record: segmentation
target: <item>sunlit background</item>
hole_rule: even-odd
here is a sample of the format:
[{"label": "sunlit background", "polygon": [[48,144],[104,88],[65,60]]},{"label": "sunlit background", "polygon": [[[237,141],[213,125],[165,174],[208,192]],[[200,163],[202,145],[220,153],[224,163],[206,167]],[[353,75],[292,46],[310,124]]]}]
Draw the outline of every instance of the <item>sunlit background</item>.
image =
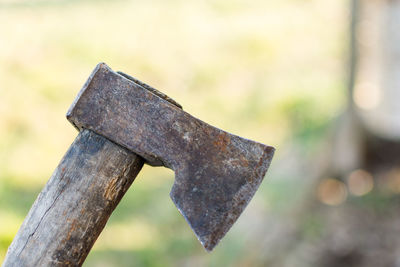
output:
[{"label": "sunlit background", "polygon": [[[94,1],[0,0],[0,262],[4,259],[7,249],[33,202],[77,134],[76,130],[64,119],[67,109],[97,63],[106,62],[111,68],[125,72],[153,86],[176,100],[189,113],[213,125],[232,133],[276,147],[277,151],[271,167],[253,200],[232,229],[212,253],[206,253],[168,196],[173,182],[173,172],[164,168],[145,167],[112,216],[88,257],[84,266],[316,266],[314,260],[322,256],[318,242],[327,236],[336,219],[326,219],[325,214],[338,214],[347,204],[355,202],[364,208],[363,199],[372,205],[385,205],[383,198],[370,197],[377,186],[373,174],[361,165],[349,168],[345,164],[358,162],[349,149],[360,140],[351,133],[334,129],[347,123],[348,95],[354,96],[355,109],[370,110],[379,106],[379,95],[373,70],[367,68],[354,78],[356,86],[351,95],[348,90],[351,68],[350,45],[351,3],[345,0],[291,0],[269,1],[262,0],[154,1]],[[381,188],[392,195],[400,193],[400,170],[394,169],[385,173]],[[368,37],[368,25],[366,21],[358,37],[372,52]],[[350,152],[333,159],[332,154],[344,146]],[[341,233],[333,244],[341,249],[344,243]]]}]

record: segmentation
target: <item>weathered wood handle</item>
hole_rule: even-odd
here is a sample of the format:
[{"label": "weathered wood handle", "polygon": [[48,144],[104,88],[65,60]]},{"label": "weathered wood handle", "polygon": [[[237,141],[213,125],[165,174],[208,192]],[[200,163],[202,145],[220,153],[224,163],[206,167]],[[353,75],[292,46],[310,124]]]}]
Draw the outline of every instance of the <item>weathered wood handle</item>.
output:
[{"label": "weathered wood handle", "polygon": [[8,250],[3,266],[81,266],[94,243],[104,227],[111,214],[143,166],[143,159],[128,150],[89,130],[82,130],[77,137],[40,194],[36,200]]}]

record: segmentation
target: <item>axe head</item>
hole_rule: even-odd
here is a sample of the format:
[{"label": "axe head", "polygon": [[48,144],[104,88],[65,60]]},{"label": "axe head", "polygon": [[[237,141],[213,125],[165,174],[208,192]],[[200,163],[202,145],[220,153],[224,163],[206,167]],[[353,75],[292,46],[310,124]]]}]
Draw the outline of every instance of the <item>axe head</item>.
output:
[{"label": "axe head", "polygon": [[155,166],[165,166],[175,171],[175,181],[170,195],[176,206],[185,218],[206,250],[211,251],[230,228],[240,215],[251,199],[262,181],[273,157],[274,148],[220,130],[198,119],[183,111],[178,104],[161,93],[127,75],[112,71],[106,64],[100,63],[95,69],[67,113],[68,120],[79,129],[87,128],[142,156],[148,164]]}]

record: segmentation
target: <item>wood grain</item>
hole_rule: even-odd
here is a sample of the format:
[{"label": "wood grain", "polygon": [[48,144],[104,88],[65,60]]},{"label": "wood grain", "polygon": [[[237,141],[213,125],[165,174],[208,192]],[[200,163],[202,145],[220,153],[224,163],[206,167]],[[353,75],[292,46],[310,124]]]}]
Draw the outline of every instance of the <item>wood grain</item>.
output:
[{"label": "wood grain", "polygon": [[36,200],[8,250],[3,266],[81,266],[114,209],[130,186],[143,165],[143,159],[124,148],[89,130],[84,129],[80,133],[63,158],[50,179]]}]

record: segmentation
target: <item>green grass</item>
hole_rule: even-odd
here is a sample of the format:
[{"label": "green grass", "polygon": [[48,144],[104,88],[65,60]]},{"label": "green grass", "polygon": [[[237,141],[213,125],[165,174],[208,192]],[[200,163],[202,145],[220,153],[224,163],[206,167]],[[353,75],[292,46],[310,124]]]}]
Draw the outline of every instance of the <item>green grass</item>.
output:
[{"label": "green grass", "polygon": [[[308,149],[324,138],[331,122],[344,107],[345,89],[343,68],[346,30],[346,0],[278,1],[182,1],[24,1],[0,0],[0,129],[0,263],[12,238],[40,190],[76,135],[76,131],[65,119],[65,113],[73,99],[97,63],[104,61],[113,68],[130,74],[159,89],[182,104],[186,111],[216,126],[236,134],[278,147],[276,162],[281,152],[289,142],[298,142]],[[146,168],[122,201],[89,256],[85,266],[250,266],[258,243],[262,243],[264,236],[244,242],[245,230],[235,226],[214,253],[205,253],[183,218],[176,209],[168,196],[173,180],[173,172],[161,169]],[[266,219],[296,202],[296,187],[290,180],[269,182],[267,178],[250,208],[269,206],[260,217]],[[278,175],[273,166],[267,177]],[[240,219],[251,225],[252,217]]]}]

